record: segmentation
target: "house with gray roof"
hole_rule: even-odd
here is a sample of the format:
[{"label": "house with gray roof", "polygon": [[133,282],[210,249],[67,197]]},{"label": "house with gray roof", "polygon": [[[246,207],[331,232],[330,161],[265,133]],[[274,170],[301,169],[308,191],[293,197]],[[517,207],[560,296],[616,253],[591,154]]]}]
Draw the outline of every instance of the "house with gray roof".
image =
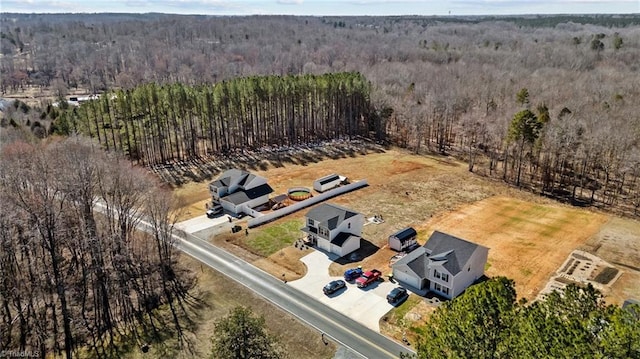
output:
[{"label": "house with gray roof", "polygon": [[215,180],[209,184],[209,189],[212,197],[213,203],[218,203],[228,212],[233,214],[250,213],[251,209],[262,205],[268,203],[269,199],[269,195],[274,190],[268,185],[266,178],[238,169],[231,169],[224,172]]},{"label": "house with gray roof", "polygon": [[392,269],[394,278],[403,283],[418,290],[428,290],[450,299],[459,295],[468,287],[483,276],[489,249],[483,246],[441,232],[435,231],[423,246],[409,253],[393,264]]},{"label": "house with gray roof", "polygon": [[361,214],[344,207],[335,204],[323,203],[308,211],[305,217],[305,227],[301,229],[307,236],[308,240],[314,244],[319,248],[342,257],[360,248],[360,244],[361,234],[364,223],[364,216]]}]

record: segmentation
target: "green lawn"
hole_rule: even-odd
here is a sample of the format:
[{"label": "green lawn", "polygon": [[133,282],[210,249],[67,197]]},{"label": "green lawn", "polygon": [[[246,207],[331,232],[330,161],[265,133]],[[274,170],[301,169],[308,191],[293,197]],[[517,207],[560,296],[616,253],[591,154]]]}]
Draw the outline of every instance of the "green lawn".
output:
[{"label": "green lawn", "polygon": [[249,237],[246,243],[256,253],[265,257],[267,257],[281,249],[290,245],[298,239],[302,237],[301,229],[304,223],[302,219],[294,219],[284,222],[280,222],[276,224],[268,225],[250,233]]}]

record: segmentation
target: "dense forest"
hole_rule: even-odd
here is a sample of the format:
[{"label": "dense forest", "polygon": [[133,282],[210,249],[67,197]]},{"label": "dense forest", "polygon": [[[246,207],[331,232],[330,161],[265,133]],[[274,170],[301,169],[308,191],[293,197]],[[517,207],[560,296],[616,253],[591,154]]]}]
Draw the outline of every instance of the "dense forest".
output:
[{"label": "dense forest", "polygon": [[[179,265],[177,250],[172,246],[171,197],[167,190],[160,189],[156,180],[141,168],[132,167],[121,155],[102,151],[93,140],[75,136],[60,140],[33,143],[5,130],[0,138],[0,257],[0,352],[12,356],[9,350],[42,358],[51,354],[71,358],[81,353],[86,357],[121,357],[126,348],[143,345],[152,338],[171,336],[182,339],[185,322],[185,304],[194,281],[190,273]],[[147,231],[138,230],[139,223],[146,223]]]},{"label": "dense forest", "polygon": [[378,121],[366,122],[375,118],[369,114],[369,83],[360,75],[353,72],[318,76],[255,77],[234,79],[211,86],[184,86],[180,84],[163,85],[145,84],[130,90],[120,90],[106,93],[98,100],[89,101],[76,108],[68,105],[56,116],[52,132],[64,135],[79,133],[96,137],[107,150],[113,149],[126,153],[131,159],[147,165],[165,164],[171,161],[181,161],[218,154],[227,155],[233,150],[255,151],[260,148],[272,145],[298,145],[341,137],[368,136],[370,130],[375,133],[382,132]]},{"label": "dense forest", "polygon": [[[363,137],[395,144],[419,153],[454,156],[467,162],[470,171],[578,205],[597,206],[631,216],[640,216],[640,62],[640,16],[418,17],[311,17],[265,16],[237,17],[115,14],[51,15],[1,13],[0,18],[0,90],[4,97],[22,101],[1,101],[0,165],[0,351],[6,348],[73,357],[79,350],[96,357],[119,357],[121,345],[139,345],[155,332],[169,331],[179,337],[184,325],[178,318],[194,280],[179,264],[171,242],[171,198],[150,176],[121,157],[151,166],[226,156],[237,150],[254,151],[263,146],[292,146],[336,138]],[[435,314],[418,349],[419,357],[510,354],[503,357],[572,356],[634,357],[638,352],[638,320],[619,308],[605,307],[595,292],[571,287],[567,295],[528,305],[516,304],[513,283],[500,278],[445,306]],[[71,90],[102,95],[77,107],[67,102]],[[46,141],[34,142],[7,128],[27,128]],[[134,230],[141,221],[149,222],[148,233]],[[39,102],[29,97],[52,92]],[[472,323],[476,329],[493,325],[493,330],[468,330]],[[78,132],[95,138],[96,143],[74,134]],[[484,312],[473,306],[486,303]]]},{"label": "dense forest", "polygon": [[605,304],[601,294],[590,285],[583,288],[573,284],[569,285],[562,291],[554,291],[546,299],[528,304],[524,301],[516,302],[515,282],[503,277],[496,277],[467,289],[465,294],[439,307],[429,319],[417,347],[417,355],[413,359],[440,358],[481,359],[500,358],[530,359],[537,358],[640,358],[640,307],[636,305],[625,308]]},{"label": "dense forest", "polygon": [[[0,48],[3,58],[0,68],[3,92],[15,94],[31,88],[48,88],[60,97],[79,87],[93,93],[116,91],[139,93],[142,88],[164,87],[173,89],[163,94],[177,96],[181,90],[219,88],[220,84],[249,82],[256,76],[320,75],[339,72],[360,73],[370,82],[370,110],[361,112],[365,118],[348,118],[365,124],[380,121],[376,135],[413,151],[453,155],[468,162],[470,171],[504,180],[520,187],[578,205],[593,205],[636,217],[640,212],[640,148],[639,85],[640,19],[637,15],[602,16],[457,17],[306,17],[272,16],[229,17],[148,14],[38,15],[2,14]],[[184,159],[226,149],[226,144],[206,144],[213,136],[198,142],[200,147],[190,148],[188,136],[202,136],[203,127],[191,132],[188,127],[152,146],[165,146],[143,155],[137,147],[126,147],[111,137],[114,128],[90,128],[105,146],[122,148],[134,158],[152,158],[151,162]],[[293,115],[286,99],[273,102],[272,108],[208,115],[236,123],[256,122],[247,131],[257,131],[260,122],[289,121]],[[29,122],[31,126],[51,132],[50,122],[59,111],[47,111],[44,102],[40,110],[27,114],[21,106],[10,107],[3,124]],[[205,116],[202,95],[188,100],[201,107],[196,111],[173,115],[169,106],[160,107],[156,126],[162,126],[178,117],[193,120]],[[226,134],[235,138],[228,147],[266,144],[264,134],[239,132]],[[293,139],[290,132],[282,137],[284,144],[307,140],[302,137]],[[86,116],[94,121],[97,114],[123,115],[101,109]],[[152,116],[151,112],[132,112],[130,116]],[[223,105],[213,111],[232,109],[238,107]],[[267,117],[280,113],[284,118]],[[296,127],[296,135],[305,131]]]}]

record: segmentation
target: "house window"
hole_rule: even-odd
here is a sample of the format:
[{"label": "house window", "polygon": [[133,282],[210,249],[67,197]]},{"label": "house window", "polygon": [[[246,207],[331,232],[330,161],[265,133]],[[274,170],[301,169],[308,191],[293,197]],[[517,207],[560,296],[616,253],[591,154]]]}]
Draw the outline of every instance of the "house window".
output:
[{"label": "house window", "polygon": [[308,225],[309,227],[313,227],[314,225],[314,220],[312,219],[308,219]]},{"label": "house window", "polygon": [[448,287],[444,287],[443,285],[442,290],[443,288],[443,293],[447,295],[449,294],[449,289]]},{"label": "house window", "polygon": [[329,235],[329,231],[328,229],[323,227],[319,227],[319,233],[321,236],[328,237]]},{"label": "house window", "polygon": [[348,229],[352,228],[351,227],[351,223],[348,223]]},{"label": "house window", "polygon": [[448,282],[449,275],[445,273],[442,273],[441,275],[441,279],[446,282]]},{"label": "house window", "polygon": [[434,283],[434,288],[435,290],[440,292],[441,290],[442,292],[442,288],[440,284],[436,283]]},{"label": "house window", "polygon": [[434,268],[434,277],[439,279],[441,278],[440,273],[436,270]]}]

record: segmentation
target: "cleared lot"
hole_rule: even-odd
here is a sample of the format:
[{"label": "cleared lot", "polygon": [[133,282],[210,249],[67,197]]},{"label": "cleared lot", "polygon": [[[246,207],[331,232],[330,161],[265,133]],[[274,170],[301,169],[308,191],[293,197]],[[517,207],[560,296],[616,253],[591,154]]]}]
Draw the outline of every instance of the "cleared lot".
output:
[{"label": "cleared lot", "polygon": [[346,282],[348,287],[328,296],[323,293],[322,288],[333,280],[344,278],[329,275],[329,267],[336,258],[319,251],[314,251],[301,259],[307,267],[307,273],[303,278],[288,283],[293,287],[327,305],[341,313],[348,316],[371,329],[380,332],[379,320],[394,306],[386,302],[386,295],[398,285],[387,281],[375,283],[364,289],[359,288],[353,283]]}]

